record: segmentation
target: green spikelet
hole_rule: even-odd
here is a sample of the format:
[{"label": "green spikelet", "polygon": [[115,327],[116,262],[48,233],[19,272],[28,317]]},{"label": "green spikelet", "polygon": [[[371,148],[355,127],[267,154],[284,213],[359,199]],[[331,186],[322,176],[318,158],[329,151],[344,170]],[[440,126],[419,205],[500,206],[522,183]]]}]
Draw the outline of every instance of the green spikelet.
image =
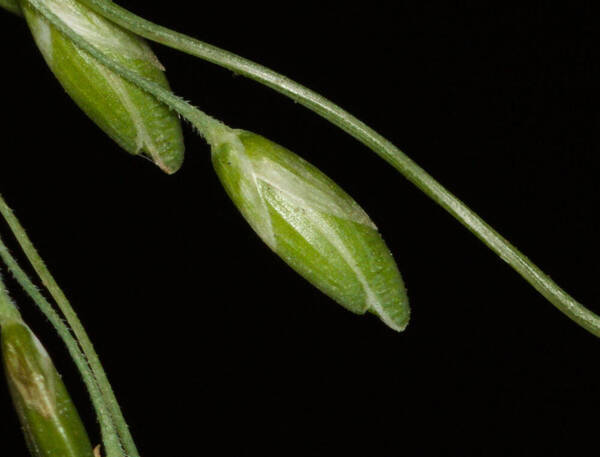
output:
[{"label": "green spikelet", "polygon": [[[49,67],[70,96],[90,118],[123,148],[132,154],[145,154],[167,173],[173,173],[179,169],[183,161],[184,147],[180,122],[176,114],[153,97],[125,80],[76,47],[71,41],[58,31],[24,0],[20,0],[21,7],[33,36]],[[130,70],[147,79],[159,84],[165,88],[169,88],[163,67],[145,41],[106,20],[75,0],[44,0],[45,6],[96,48]]]},{"label": "green spikelet", "polygon": [[408,323],[410,311],[403,281],[390,252],[370,218],[355,201],[327,176],[292,152],[256,134],[238,130],[232,139],[215,148],[212,156],[215,169],[228,194],[248,222],[265,243],[294,269],[323,292],[354,313],[362,314],[368,311],[378,315],[384,323],[395,330],[403,331]]},{"label": "green spikelet", "polygon": [[23,322],[16,320],[2,323],[0,336],[4,369],[12,397],[32,456],[37,457],[93,457],[92,447],[78,413],[51,359],[37,338]]}]

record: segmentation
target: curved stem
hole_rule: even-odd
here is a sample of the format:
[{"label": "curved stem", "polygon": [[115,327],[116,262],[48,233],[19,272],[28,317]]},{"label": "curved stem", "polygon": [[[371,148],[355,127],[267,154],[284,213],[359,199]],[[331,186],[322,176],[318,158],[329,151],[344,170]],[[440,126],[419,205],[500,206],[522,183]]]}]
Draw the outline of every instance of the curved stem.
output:
[{"label": "curved stem", "polygon": [[[101,391],[88,363],[77,342],[62,319],[21,268],[11,254],[0,237],[0,257],[20,285],[34,301],[38,307],[54,327],[65,344],[70,355],[78,369],[88,390],[93,406],[97,413],[103,440],[108,457],[121,457],[125,456],[111,415]],[[11,309],[1,302],[9,299],[0,277],[0,322],[4,311]],[[11,317],[20,316],[15,308]],[[0,195],[0,208],[5,205]]]},{"label": "curved stem", "polygon": [[[101,421],[104,441],[108,452],[111,447],[115,456],[124,455],[117,438],[120,438],[128,455],[133,457],[139,455],[108,379],[88,335],[71,305],[46,266],[17,218],[0,195],[0,213],[4,217],[32,266],[52,296],[71,327],[82,349],[80,349],[67,328],[56,312],[41,294],[14,260],[2,242],[0,246],[0,255],[18,281],[52,323],[67,346],[85,381]],[[99,387],[99,394],[92,394],[94,386]],[[90,367],[93,373],[93,384],[90,378]],[[105,417],[111,418],[110,423]],[[78,352],[74,352],[76,346]]]},{"label": "curved stem", "polygon": [[284,76],[263,66],[224,50],[150,22],[107,0],[78,0],[106,18],[141,36],[208,61],[252,79],[285,95],[325,118],[364,144],[394,167],[404,176],[466,227],[515,270],[539,292],[561,311],[575,322],[595,335],[600,337],[600,317],[572,298],[532,262],[455,196],[446,189],[423,169],[389,141],[355,117],[324,97]]}]

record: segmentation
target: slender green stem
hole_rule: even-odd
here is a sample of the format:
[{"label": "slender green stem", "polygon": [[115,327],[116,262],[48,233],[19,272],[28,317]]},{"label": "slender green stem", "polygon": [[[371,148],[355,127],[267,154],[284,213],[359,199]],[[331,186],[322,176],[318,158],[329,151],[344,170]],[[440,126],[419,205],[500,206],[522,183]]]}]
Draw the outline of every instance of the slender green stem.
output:
[{"label": "slender green stem", "polygon": [[[69,329],[51,305],[41,293],[18,264],[0,237],[0,257],[20,285],[34,301],[38,307],[51,323],[65,344],[69,353],[80,372],[98,416],[103,440],[108,457],[121,457],[125,456],[111,415],[95,378],[81,349]],[[0,323],[2,320],[2,316],[11,309],[6,304],[9,299],[0,277]],[[12,305],[13,310],[12,317],[19,316],[17,309]],[[0,207],[5,205],[0,195]]]},{"label": "slender green stem", "polygon": [[[130,457],[138,456],[136,449],[117,401],[95,350],[84,328],[69,302],[49,271],[20,223],[0,194],[0,213],[5,219],[34,269],[54,299],[70,325],[81,347],[78,346],[69,329],[10,254],[4,243],[0,239],[0,256],[17,280],[51,322],[65,343],[83,377],[100,420],[103,438],[108,456],[124,456],[123,447]],[[123,443],[122,448],[119,437]]]},{"label": "slender green stem", "polygon": [[531,261],[417,164],[390,142],[349,113],[322,96],[282,75],[256,63],[224,50],[150,22],[122,8],[108,0],[78,0],[106,18],[141,36],[216,64],[261,83],[285,95],[325,118],[367,146],[390,164],[473,233],[514,269],[548,300],[571,319],[595,335],[600,337],[600,317],[572,298]]}]

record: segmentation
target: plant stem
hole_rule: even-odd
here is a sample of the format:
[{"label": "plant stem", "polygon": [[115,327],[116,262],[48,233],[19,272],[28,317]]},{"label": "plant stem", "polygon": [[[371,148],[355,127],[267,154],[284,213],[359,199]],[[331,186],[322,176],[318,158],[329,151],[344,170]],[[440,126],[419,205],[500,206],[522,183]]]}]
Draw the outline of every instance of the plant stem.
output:
[{"label": "plant stem", "polygon": [[[93,406],[97,413],[103,440],[108,457],[124,457],[124,453],[110,413],[95,378],[81,349],[68,328],[54,309],[21,268],[11,254],[0,237],[0,257],[20,285],[34,301],[38,307],[54,327],[65,344],[70,355],[78,369],[88,390]],[[6,316],[20,320],[20,315],[13,304],[9,306],[5,303],[11,303],[0,277],[0,324]],[[0,195],[0,205],[4,205],[3,199]],[[14,311],[10,315],[6,313],[11,311],[11,306]]]},{"label": "plant stem", "polygon": [[263,66],[219,48],[150,22],[107,0],[77,0],[103,16],[134,33],[149,39],[208,61],[254,80],[287,96],[328,120],[364,144],[385,160],[468,229],[515,270],[549,301],[575,322],[595,335],[600,337],[600,317],[572,298],[531,261],[456,197],[440,184],[422,168],[389,141],[355,117],[324,97],[284,76]]},{"label": "plant stem", "polygon": [[[0,238],[0,256],[20,284],[50,321],[66,345],[84,380],[99,418],[104,444],[109,457],[124,457],[123,446],[130,457],[139,456],[111,387],[93,346],[73,308],[47,268],[18,220],[0,194],[0,212],[9,226],[34,269],[64,314],[78,341],[79,345],[61,318],[43,296],[14,259]],[[119,437],[123,443],[122,448]]]}]

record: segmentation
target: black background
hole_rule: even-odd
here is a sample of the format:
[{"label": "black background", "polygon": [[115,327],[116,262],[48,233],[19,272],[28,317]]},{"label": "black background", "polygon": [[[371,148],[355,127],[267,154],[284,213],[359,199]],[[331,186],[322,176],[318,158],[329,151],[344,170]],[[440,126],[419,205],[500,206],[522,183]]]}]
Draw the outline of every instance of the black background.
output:
[{"label": "black background", "polygon": [[[255,131],[299,153],[327,173],[360,202],[380,228],[403,273],[414,310],[408,331],[397,335],[373,317],[353,316],[309,286],[258,241],[224,194],[212,170],[208,147],[186,127],[187,159],[181,172],[167,177],[150,163],[122,152],[77,109],[50,74],[31,41],[23,20],[0,12],[2,160],[0,166],[0,187],[73,303],[96,344],[143,456],[345,455],[351,450],[366,456],[546,456],[583,455],[597,433],[598,381],[597,339],[565,318],[478,240],[367,149],[310,112],[266,88],[210,64],[155,45],[176,92],[230,125]],[[287,3],[277,8],[253,2],[240,6],[179,1],[161,2],[121,1],[144,16],[272,67],[334,100],[394,142],[522,250],[573,295],[599,313],[597,218],[600,135],[600,54],[597,16],[582,3],[550,9],[536,1],[525,7],[434,5],[427,2],[394,2],[394,6],[334,6]],[[57,336],[10,281],[24,314],[52,352],[96,442],[99,438],[84,389]],[[2,456],[26,454],[5,386],[0,386]],[[0,231],[18,253],[3,223]]]}]

